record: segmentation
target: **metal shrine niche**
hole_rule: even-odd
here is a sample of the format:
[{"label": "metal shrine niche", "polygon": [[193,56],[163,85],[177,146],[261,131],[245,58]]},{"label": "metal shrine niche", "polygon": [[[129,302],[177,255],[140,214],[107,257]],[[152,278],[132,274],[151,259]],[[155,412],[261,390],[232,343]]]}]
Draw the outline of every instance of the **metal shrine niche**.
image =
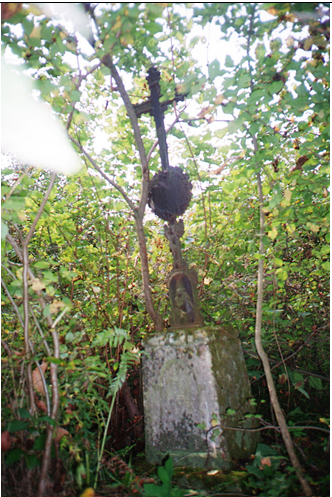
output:
[{"label": "metal shrine niche", "polygon": [[164,225],[164,233],[169,242],[173,258],[173,268],[170,274],[168,283],[171,306],[171,328],[181,328],[189,326],[203,325],[204,321],[199,308],[196,289],[197,281],[197,275],[195,271],[190,269],[182,257],[181,244],[180,238],[184,235],[184,227],[183,220],[176,221],[177,216],[183,215],[190,203],[192,196],[192,185],[188,175],[179,167],[173,167],[169,165],[166,136],[164,121],[164,112],[170,103],[184,100],[185,95],[177,95],[171,100],[160,102],[160,73],[156,67],[151,67],[148,71],[147,81],[150,89],[150,97],[145,103],[133,105],[137,118],[146,112],[154,117],[157,133],[162,168],[150,181],[148,203],[153,212],[160,218],[169,223]]}]

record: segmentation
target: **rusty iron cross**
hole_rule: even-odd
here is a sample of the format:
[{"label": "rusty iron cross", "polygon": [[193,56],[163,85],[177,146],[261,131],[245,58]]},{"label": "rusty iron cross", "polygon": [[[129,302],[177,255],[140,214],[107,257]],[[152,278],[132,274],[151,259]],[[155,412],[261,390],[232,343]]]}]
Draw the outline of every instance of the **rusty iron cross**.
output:
[{"label": "rusty iron cross", "polygon": [[160,80],[160,73],[156,67],[151,67],[148,71],[147,81],[150,89],[150,98],[146,101],[140,104],[133,105],[137,117],[140,117],[143,113],[148,113],[153,116],[155,121],[159,146],[162,169],[163,172],[167,172],[169,168],[169,164],[167,148],[166,135],[164,123],[164,112],[167,108],[168,105],[174,102],[183,101],[186,95],[186,94],[176,95],[174,99],[161,102],[159,100],[161,95],[159,82]]}]

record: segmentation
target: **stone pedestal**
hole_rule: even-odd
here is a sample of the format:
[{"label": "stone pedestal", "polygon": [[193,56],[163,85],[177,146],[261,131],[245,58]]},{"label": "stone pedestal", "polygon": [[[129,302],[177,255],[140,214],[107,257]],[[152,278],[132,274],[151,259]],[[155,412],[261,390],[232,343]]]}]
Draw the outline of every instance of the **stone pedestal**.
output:
[{"label": "stone pedestal", "polygon": [[[250,432],[227,430],[226,426],[232,427],[251,428],[255,427],[255,419],[244,419],[245,414],[252,412],[249,400],[251,393],[241,345],[236,333],[229,325],[216,328],[200,326],[169,331],[163,334],[155,335],[146,342],[143,358],[143,382],[146,449],[146,459],[153,464],[161,464],[163,457],[168,454],[172,457],[175,466],[184,466],[226,469],[232,468],[232,459],[248,458],[254,452],[259,437],[256,432]],[[226,415],[228,409],[234,410],[236,414]]]}]

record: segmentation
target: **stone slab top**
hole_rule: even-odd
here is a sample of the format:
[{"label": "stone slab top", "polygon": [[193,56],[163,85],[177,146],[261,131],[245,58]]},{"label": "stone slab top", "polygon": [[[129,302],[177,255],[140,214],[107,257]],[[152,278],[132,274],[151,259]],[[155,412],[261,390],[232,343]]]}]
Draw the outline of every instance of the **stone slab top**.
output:
[{"label": "stone slab top", "polygon": [[196,344],[202,342],[204,343],[209,342],[234,340],[238,339],[239,334],[231,325],[221,325],[217,327],[195,326],[174,328],[170,328],[165,332],[157,334],[152,334],[143,341],[143,346],[162,346],[173,345],[178,346],[182,344]]}]

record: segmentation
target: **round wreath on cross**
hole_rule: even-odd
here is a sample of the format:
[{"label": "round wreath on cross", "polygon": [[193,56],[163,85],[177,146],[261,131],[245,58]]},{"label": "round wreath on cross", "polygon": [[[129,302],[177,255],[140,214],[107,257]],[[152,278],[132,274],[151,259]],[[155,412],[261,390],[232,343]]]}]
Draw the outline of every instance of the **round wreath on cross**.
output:
[{"label": "round wreath on cross", "polygon": [[192,197],[192,184],[189,180],[189,176],[179,167],[175,167],[169,166],[167,172],[159,171],[161,172],[156,173],[150,182],[149,189],[148,205],[158,217],[166,221],[170,221],[175,220],[176,216],[182,215],[188,207]]}]

